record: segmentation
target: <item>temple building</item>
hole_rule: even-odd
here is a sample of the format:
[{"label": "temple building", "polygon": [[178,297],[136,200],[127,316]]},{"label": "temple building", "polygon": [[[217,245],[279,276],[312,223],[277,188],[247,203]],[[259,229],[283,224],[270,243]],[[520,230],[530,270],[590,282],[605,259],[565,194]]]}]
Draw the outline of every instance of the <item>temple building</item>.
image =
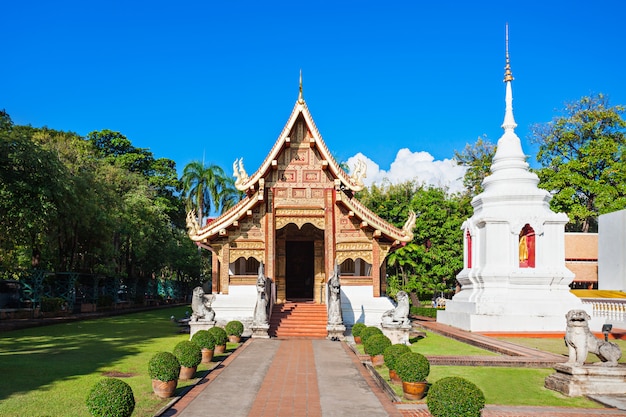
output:
[{"label": "temple building", "polygon": [[259,264],[263,262],[265,274],[274,282],[273,302],[280,304],[286,301],[303,300],[318,304],[326,304],[326,284],[334,271],[335,263],[340,265],[342,306],[344,321],[348,326],[358,320],[378,325],[381,313],[394,306],[385,295],[385,257],[395,248],[412,240],[415,215],[411,214],[403,228],[395,227],[379,217],[357,200],[353,194],[364,188],[363,179],[366,174],[366,164],[360,161],[349,176],[333,157],[316,126],[302,94],[302,81],[300,92],[288,121],[260,167],[249,176],[240,158],[233,165],[237,188],[246,194],[233,208],[200,227],[192,216],[188,216],[189,236],[200,246],[212,252],[212,292],[217,295],[213,305],[218,320],[251,318],[256,296],[255,286]]}]

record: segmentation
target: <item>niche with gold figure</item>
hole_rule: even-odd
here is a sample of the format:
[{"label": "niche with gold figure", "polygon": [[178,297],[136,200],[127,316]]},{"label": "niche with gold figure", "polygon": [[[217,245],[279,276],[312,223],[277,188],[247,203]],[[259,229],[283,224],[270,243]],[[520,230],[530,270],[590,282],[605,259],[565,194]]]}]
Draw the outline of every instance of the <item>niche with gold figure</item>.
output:
[{"label": "niche with gold figure", "polygon": [[519,235],[519,268],[535,268],[535,232],[533,228],[527,223],[522,229]]}]

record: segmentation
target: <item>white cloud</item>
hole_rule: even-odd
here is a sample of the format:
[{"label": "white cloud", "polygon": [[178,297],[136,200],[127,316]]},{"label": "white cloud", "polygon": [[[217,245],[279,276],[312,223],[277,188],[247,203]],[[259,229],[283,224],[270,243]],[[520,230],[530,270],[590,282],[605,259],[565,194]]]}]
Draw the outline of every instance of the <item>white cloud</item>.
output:
[{"label": "white cloud", "polygon": [[463,178],[466,168],[458,165],[454,160],[448,159],[437,161],[427,152],[413,152],[406,147],[398,151],[395,159],[388,170],[384,170],[374,161],[360,152],[346,160],[351,171],[359,158],[367,164],[367,175],[363,181],[367,187],[375,183],[379,185],[386,179],[393,184],[397,184],[410,180],[415,180],[419,183],[439,187],[447,187],[451,193],[464,191]]}]

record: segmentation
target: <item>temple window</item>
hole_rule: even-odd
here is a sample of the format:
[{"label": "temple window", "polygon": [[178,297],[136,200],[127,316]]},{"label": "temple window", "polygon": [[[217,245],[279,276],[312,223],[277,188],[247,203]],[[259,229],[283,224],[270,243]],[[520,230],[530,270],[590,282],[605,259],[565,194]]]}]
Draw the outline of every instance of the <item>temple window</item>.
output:
[{"label": "temple window", "polygon": [[357,258],[357,260],[347,259],[340,265],[340,274],[348,276],[371,276],[372,269],[372,265],[361,258]]},{"label": "temple window", "polygon": [[233,270],[235,275],[253,275],[258,273],[258,269],[260,264],[259,261],[252,257],[248,258],[240,257],[231,265],[235,267],[230,269]]},{"label": "temple window", "polygon": [[340,266],[340,273],[343,275],[354,275],[355,273],[355,261],[351,259],[346,259]]},{"label": "temple window", "polygon": [[519,235],[519,268],[535,268],[535,233],[533,228],[527,223],[522,229]]}]

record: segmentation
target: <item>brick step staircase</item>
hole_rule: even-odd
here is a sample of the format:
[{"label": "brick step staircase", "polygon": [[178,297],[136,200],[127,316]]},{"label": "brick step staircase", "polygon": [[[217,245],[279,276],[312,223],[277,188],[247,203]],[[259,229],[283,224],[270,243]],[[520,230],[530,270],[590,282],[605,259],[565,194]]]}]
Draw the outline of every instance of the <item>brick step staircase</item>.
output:
[{"label": "brick step staircase", "polygon": [[270,321],[269,336],[284,339],[293,338],[325,339],[327,335],[327,314],[326,305],[309,302],[287,302],[283,304],[274,305]]}]

